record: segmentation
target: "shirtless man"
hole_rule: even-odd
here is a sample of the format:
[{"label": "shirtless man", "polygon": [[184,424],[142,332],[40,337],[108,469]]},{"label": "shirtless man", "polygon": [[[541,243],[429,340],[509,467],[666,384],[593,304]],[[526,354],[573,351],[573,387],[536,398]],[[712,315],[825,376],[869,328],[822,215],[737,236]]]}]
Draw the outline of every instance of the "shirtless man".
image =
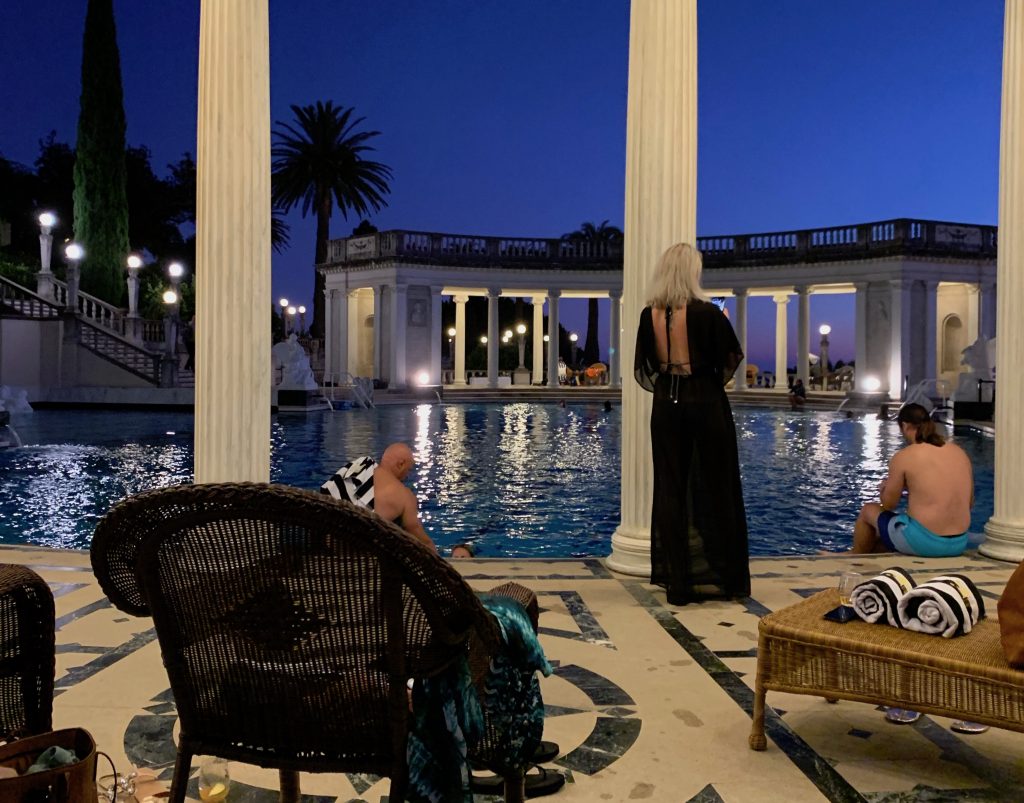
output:
[{"label": "shirtless man", "polygon": [[369,508],[386,520],[393,522],[420,541],[436,551],[436,547],[424,529],[419,517],[416,496],[403,483],[415,464],[413,453],[405,443],[393,443],[387,447],[378,463],[367,457],[361,458],[346,465],[321,486],[321,492],[346,501]]},{"label": "shirtless man", "polygon": [[[970,459],[960,447],[947,441],[938,433],[925,408],[916,404],[907,404],[899,410],[898,421],[901,433],[909,444],[890,459],[888,476],[880,486],[881,501],[863,505],[855,526],[852,553],[895,552],[926,557],[949,557],[961,555],[968,543],[966,532],[970,524],[970,509],[973,503],[973,475]],[[908,496],[907,512],[895,512],[905,488]]]}]

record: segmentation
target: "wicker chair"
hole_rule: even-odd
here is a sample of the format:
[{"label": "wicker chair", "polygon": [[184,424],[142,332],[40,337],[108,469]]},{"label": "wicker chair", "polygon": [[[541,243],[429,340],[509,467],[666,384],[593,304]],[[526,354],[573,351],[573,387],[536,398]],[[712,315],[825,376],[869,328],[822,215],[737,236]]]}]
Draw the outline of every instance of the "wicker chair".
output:
[{"label": "wicker chair", "polygon": [[42,733],[51,730],[55,665],[55,612],[53,595],[45,581],[30,569],[22,566],[0,564],[0,741]]},{"label": "wicker chair", "polygon": [[[180,734],[170,800],[182,802],[193,754],[213,755],[280,770],[282,802],[299,800],[298,772],[367,772],[390,777],[392,803],[404,801],[407,787],[408,678],[436,676],[470,649],[470,666],[478,681],[501,642],[496,622],[453,568],[395,526],[362,509],[321,495],[283,486],[250,484],[179,486],[145,493],[121,502],[99,523],[91,547],[92,563],[98,582],[116,607],[136,616],[152,615],[178,711]],[[495,765],[496,732],[487,722],[486,734],[471,756],[485,765]],[[506,801],[522,801],[523,771],[506,777]],[[537,612],[535,594],[516,585],[507,591]]]}]

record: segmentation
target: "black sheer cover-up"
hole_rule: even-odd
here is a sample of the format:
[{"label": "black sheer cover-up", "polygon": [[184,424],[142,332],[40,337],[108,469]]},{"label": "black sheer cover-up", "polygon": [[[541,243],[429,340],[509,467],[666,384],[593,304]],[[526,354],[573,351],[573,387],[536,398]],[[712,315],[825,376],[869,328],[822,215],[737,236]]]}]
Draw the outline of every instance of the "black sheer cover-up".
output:
[{"label": "black sheer cover-up", "polygon": [[718,307],[708,302],[692,301],[685,308],[689,349],[689,374],[662,372],[657,352],[651,307],[642,310],[637,338],[634,373],[639,385],[654,394],[651,421],[654,485],[651,532],[652,583],[665,587],[670,604],[746,596],[750,591],[747,527],[741,485],[735,424],[724,388],[744,356],[729,321]]}]

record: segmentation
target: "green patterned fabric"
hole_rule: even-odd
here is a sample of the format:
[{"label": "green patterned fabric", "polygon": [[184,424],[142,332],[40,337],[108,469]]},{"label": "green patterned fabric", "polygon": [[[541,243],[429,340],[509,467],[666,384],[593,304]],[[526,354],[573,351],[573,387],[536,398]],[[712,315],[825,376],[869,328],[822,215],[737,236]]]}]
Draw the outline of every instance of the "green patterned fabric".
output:
[{"label": "green patterned fabric", "polygon": [[[414,684],[412,698],[413,715],[407,747],[409,774],[408,799],[413,803],[473,803],[467,751],[483,734],[483,714],[470,674],[465,658],[437,677],[419,680]],[[482,603],[497,619],[505,647],[492,661],[485,682],[484,706],[500,737],[495,770],[504,775],[525,768],[540,742],[543,732],[544,708],[536,671],[548,676],[552,671],[525,611],[520,604],[506,597],[481,595]]]}]

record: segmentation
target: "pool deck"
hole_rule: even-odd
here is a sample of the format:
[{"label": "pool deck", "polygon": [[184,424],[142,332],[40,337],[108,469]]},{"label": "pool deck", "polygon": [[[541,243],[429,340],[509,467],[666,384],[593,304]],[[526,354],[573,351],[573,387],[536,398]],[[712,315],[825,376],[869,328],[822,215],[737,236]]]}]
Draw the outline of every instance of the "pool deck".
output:
[{"label": "pool deck", "polygon": [[[889,725],[875,706],[848,702],[831,705],[816,697],[769,693],[768,750],[760,753],[748,750],[759,617],[832,585],[844,569],[870,574],[897,564],[921,580],[950,571],[966,573],[979,585],[994,616],[996,600],[1015,566],[970,554],[952,560],[880,556],[778,557],[752,559],[752,598],[679,607],[667,605],[663,591],[641,581],[611,573],[600,560],[481,560],[457,564],[473,587],[484,590],[511,578],[531,587],[539,594],[541,641],[557,671],[541,683],[548,712],[545,737],[559,742],[564,754],[551,765],[566,774],[569,782],[556,799],[570,801],[614,801],[762,803],[769,801],[1011,801],[1024,799],[1024,735],[993,729],[977,736],[952,733],[945,718],[923,717],[914,725]],[[87,553],[4,546],[0,561],[30,565],[52,585],[57,607],[57,669],[54,727],[85,726],[121,769],[130,762],[168,777],[174,754],[175,711],[150,620],[130,618],[112,608],[93,579]],[[388,783],[363,776],[302,775],[302,787],[308,801],[384,801]],[[276,796],[276,773],[233,763],[230,803],[270,803]]]}]

